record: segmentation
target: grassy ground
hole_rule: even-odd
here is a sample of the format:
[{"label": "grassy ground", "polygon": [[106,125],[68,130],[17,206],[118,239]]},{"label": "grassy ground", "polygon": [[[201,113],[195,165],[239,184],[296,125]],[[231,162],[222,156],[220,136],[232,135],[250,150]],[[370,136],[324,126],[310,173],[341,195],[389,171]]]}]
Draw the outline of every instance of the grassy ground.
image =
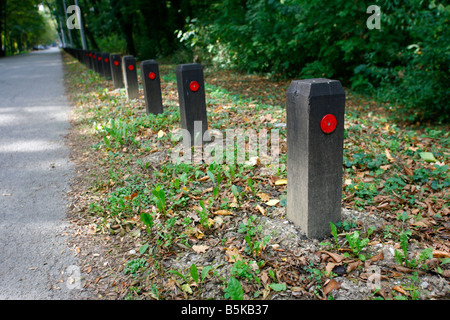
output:
[{"label": "grassy ground", "polygon": [[[205,70],[206,93],[209,127],[217,129],[250,128],[258,130],[280,128],[281,148],[280,165],[275,174],[265,175],[266,169],[260,162],[243,165],[172,164],[169,151],[177,144],[170,139],[180,123],[174,65],[161,65],[164,115],[146,115],[143,99],[127,102],[124,90],[113,90],[111,83],[103,80],[70,57],[65,55],[67,89],[73,103],[72,131],[68,139],[78,175],[72,186],[70,211],[76,235],[71,242],[83,264],[84,289],[92,291],[92,298],[109,299],[421,299],[448,298],[450,267],[449,149],[450,139],[448,128],[424,126],[409,127],[390,121],[390,107],[347,92],[345,136],[343,196],[344,219],[333,228],[329,238],[321,242],[307,239],[285,217],[286,193],[286,164],[285,119],[285,93],[290,82],[274,82],[259,76],[243,75],[229,71]],[[380,287],[370,288],[371,270],[378,270]]]}]

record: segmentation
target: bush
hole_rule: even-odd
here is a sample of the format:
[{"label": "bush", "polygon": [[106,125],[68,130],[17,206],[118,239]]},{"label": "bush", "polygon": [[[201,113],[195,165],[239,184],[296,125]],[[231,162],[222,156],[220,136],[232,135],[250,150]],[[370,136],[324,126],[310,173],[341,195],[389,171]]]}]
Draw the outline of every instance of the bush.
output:
[{"label": "bush", "polygon": [[445,6],[437,1],[412,0],[398,1],[384,0],[374,1],[381,9],[381,30],[369,29],[365,23],[371,14],[366,13],[367,7],[374,3],[339,0],[332,1],[280,0],[251,0],[244,2],[237,0],[222,0],[211,4],[204,13],[188,21],[185,30],[179,32],[180,40],[217,65],[251,72],[266,73],[277,76],[302,78],[323,77],[339,79],[343,84],[356,91],[372,94],[398,104],[397,116],[410,121],[438,120],[443,121],[449,120],[450,108],[448,100],[450,32],[447,25],[450,13],[450,5]]}]

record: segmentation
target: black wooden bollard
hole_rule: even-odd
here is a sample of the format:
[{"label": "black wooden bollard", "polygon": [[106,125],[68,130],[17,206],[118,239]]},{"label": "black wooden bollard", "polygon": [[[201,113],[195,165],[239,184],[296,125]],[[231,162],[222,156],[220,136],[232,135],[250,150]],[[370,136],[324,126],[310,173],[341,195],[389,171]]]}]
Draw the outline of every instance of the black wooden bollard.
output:
[{"label": "black wooden bollard", "polygon": [[92,54],[92,60],[93,70],[97,73],[99,72],[97,60],[97,52],[93,51]]},{"label": "black wooden bollard", "polygon": [[[205,93],[203,70],[202,65],[197,63],[190,64],[184,64],[178,65],[176,71],[178,92],[180,112],[181,124],[182,128],[188,131],[191,136],[191,145],[195,145],[198,146],[203,144],[203,135],[208,129],[208,128]],[[195,122],[201,122],[201,129],[196,129],[200,132],[196,132]]]},{"label": "black wooden bollard", "polygon": [[101,52],[97,52],[96,54],[97,58],[98,72],[100,76],[104,77],[104,71],[102,59],[102,54]]},{"label": "black wooden bollard", "polygon": [[103,53],[102,56],[103,70],[103,74],[106,79],[111,79],[111,69],[110,58],[110,54],[108,53]]},{"label": "black wooden bollard", "polygon": [[94,59],[95,66],[96,70],[96,72],[100,75],[102,74],[102,70],[100,60],[101,62],[101,55],[100,57],[101,53],[99,52],[95,52]]},{"label": "black wooden bollard", "polygon": [[92,55],[93,57],[93,52],[91,51],[90,50],[88,54],[89,58],[88,65],[91,70],[94,70],[93,58]]},{"label": "black wooden bollard", "polygon": [[115,89],[122,88],[124,87],[123,77],[122,66],[121,58],[119,54],[111,54],[110,57],[110,64],[111,72],[113,83],[113,85]]},{"label": "black wooden bollard", "polygon": [[287,92],[287,187],[287,217],[304,231],[308,237],[321,239],[330,235],[330,222],[336,223],[341,217],[342,181],[345,93],[339,81],[324,79],[308,79],[310,80],[293,81]]},{"label": "black wooden bollard", "polygon": [[144,94],[146,105],[146,110],[147,114],[151,113],[156,114],[162,113],[163,109],[161,91],[160,78],[158,65],[155,60],[147,60],[141,62],[141,77],[143,85]]},{"label": "black wooden bollard", "polygon": [[139,98],[139,90],[137,77],[136,62],[134,56],[129,55],[122,58],[122,65],[125,83],[125,86],[127,94],[127,99],[135,99]]},{"label": "black wooden bollard", "polygon": [[84,62],[86,67],[88,68],[90,67],[90,63],[89,52],[88,50],[85,50],[85,57]]}]

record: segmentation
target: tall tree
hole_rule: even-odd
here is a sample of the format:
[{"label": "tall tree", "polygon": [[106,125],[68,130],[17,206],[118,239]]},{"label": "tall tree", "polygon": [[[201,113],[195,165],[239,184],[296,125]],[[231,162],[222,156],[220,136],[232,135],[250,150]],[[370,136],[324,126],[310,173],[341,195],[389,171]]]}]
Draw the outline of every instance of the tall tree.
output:
[{"label": "tall tree", "polygon": [[3,37],[3,32],[7,30],[4,28],[6,21],[6,0],[0,0],[0,57],[2,57],[6,55],[6,50],[4,50]]},{"label": "tall tree", "polygon": [[113,13],[119,24],[126,41],[127,47],[127,52],[132,55],[136,56],[136,49],[133,35],[136,10],[135,4],[136,3],[122,0],[111,0],[110,2]]}]

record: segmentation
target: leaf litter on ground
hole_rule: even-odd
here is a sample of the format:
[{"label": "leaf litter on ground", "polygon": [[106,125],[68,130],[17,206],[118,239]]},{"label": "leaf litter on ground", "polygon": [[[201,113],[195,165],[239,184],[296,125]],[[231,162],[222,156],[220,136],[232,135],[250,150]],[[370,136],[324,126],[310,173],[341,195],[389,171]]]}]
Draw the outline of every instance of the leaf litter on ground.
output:
[{"label": "leaf litter on ground", "polygon": [[[65,55],[66,85],[73,104],[72,129],[68,139],[78,175],[72,186],[69,209],[76,232],[71,245],[81,249],[77,254],[83,260],[86,277],[83,287],[95,299],[351,299],[448,298],[450,220],[449,215],[449,152],[450,138],[448,129],[428,126],[414,127],[392,122],[389,117],[389,107],[347,91],[344,158],[343,221],[336,227],[336,235],[322,241],[308,239],[285,218],[286,176],[285,166],[276,176],[264,174],[264,167],[257,159],[244,166],[171,165],[169,151],[175,146],[170,138],[179,125],[178,102],[173,65],[161,65],[162,85],[165,113],[160,116],[146,116],[143,98],[127,102],[123,89],[113,90],[112,85],[77,63],[68,63],[72,59]],[[209,124],[215,128],[278,128],[281,132],[282,166],[286,152],[284,103],[288,81],[273,82],[261,76],[238,74],[232,71],[205,68],[205,76]],[[373,291],[367,284],[374,267],[380,274],[381,287]],[[360,255],[355,255],[346,239],[364,240]],[[427,248],[432,248],[432,256],[421,259],[420,254]],[[186,281],[188,274],[197,275],[194,282]],[[401,259],[402,239],[407,254]],[[135,266],[132,273],[124,271],[127,265]]]}]

